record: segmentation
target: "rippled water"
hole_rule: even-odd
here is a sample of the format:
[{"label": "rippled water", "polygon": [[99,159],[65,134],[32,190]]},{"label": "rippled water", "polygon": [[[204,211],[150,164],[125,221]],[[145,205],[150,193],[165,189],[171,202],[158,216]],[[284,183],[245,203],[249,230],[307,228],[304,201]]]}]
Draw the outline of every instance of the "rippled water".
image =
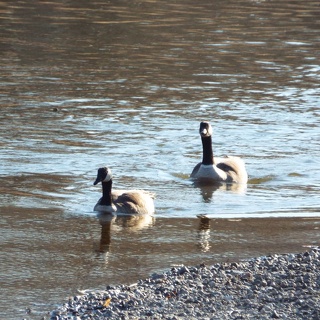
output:
[{"label": "rippled water", "polygon": [[[176,263],[193,264],[248,258],[256,255],[301,250],[305,246],[318,245],[320,216],[319,181],[320,120],[319,97],[320,64],[319,3],[315,1],[169,1],[60,1],[2,3],[1,18],[0,144],[1,270],[1,299],[0,316],[7,319],[38,319],[78,289],[101,288],[110,283],[129,283]],[[246,188],[235,188],[231,190],[195,187],[188,178],[193,168],[201,159],[201,143],[197,128],[202,120],[210,120],[214,129],[214,152],[218,155],[239,155],[245,160],[250,178]],[[156,192],[156,215],[151,219],[129,220],[121,216],[112,221],[105,217],[99,217],[91,210],[102,192],[94,183],[97,167],[108,164],[113,170],[115,188],[142,188]],[[198,214],[206,214],[211,221],[199,221]]]}]

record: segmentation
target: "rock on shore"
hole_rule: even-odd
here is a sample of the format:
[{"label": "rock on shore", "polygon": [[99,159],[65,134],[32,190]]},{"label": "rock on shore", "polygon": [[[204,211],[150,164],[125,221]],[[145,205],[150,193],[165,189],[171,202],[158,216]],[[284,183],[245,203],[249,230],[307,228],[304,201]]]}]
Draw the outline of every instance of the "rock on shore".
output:
[{"label": "rock on shore", "polygon": [[173,267],[169,272],[154,274],[149,278],[132,285],[108,286],[105,291],[87,292],[83,295],[73,297],[57,310],[51,312],[51,320],[80,319],[209,319],[320,319],[320,248],[314,248],[309,251],[298,254],[275,255],[256,258],[245,262],[219,263],[209,266],[202,265],[189,267],[185,266]]}]

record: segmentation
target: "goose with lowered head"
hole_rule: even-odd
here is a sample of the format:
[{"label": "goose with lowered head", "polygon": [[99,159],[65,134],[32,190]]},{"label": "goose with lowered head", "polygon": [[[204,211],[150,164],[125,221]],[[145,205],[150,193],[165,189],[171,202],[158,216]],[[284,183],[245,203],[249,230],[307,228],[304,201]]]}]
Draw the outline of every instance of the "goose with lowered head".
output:
[{"label": "goose with lowered head", "polygon": [[201,138],[203,150],[202,162],[198,163],[194,168],[192,172],[190,177],[196,180],[200,180],[210,181],[213,183],[217,183],[222,182],[231,183],[235,182],[236,183],[246,184],[248,180],[248,177],[244,162],[241,158],[233,156],[227,156],[222,158],[218,158],[213,156],[212,140],[212,128],[209,122],[203,120],[200,124],[199,131]]},{"label": "goose with lowered head", "polygon": [[155,210],[154,205],[154,195],[153,193],[141,190],[112,190],[112,174],[110,168],[106,167],[103,167],[98,169],[97,177],[94,183],[96,186],[100,181],[102,184],[102,196],[94,207],[94,211],[103,212],[123,214],[153,214]]}]

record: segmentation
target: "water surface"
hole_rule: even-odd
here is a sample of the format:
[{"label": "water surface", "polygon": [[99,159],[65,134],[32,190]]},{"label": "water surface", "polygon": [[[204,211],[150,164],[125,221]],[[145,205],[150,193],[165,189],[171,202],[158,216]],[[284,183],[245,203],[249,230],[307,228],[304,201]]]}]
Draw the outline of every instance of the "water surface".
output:
[{"label": "water surface", "polygon": [[[320,30],[318,1],[196,1],[90,1],[60,1],[3,3],[0,11],[1,21],[0,45],[1,53],[0,109],[1,139],[0,161],[1,297],[0,317],[8,319],[40,319],[58,303],[79,290],[101,288],[110,283],[130,283],[176,264],[193,264],[245,259],[258,255],[299,251],[319,243],[319,168],[320,132],[319,128]],[[202,120],[211,121],[214,131],[214,151],[216,155],[239,155],[245,160],[250,179],[247,186],[230,188],[197,187],[188,179],[192,169],[201,159],[201,143],[197,128]],[[153,218],[135,220],[118,217],[112,220],[97,215],[91,210],[100,196],[100,186],[93,186],[97,168],[105,165],[111,166],[114,176],[114,186],[118,188],[142,188],[156,193],[156,214]],[[207,216],[210,220],[199,220],[199,214]]]}]

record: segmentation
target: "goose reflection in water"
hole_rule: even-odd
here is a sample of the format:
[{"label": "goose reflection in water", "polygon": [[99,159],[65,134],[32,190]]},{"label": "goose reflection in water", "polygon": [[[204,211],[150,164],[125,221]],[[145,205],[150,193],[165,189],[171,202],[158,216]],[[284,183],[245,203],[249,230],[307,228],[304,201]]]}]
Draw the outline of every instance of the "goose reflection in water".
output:
[{"label": "goose reflection in water", "polygon": [[208,183],[207,181],[204,180],[200,181],[195,181],[193,182],[193,186],[200,189],[200,193],[203,198],[204,202],[208,203],[212,201],[212,199],[214,192],[219,191],[229,191],[238,194],[245,194],[247,189],[247,184],[233,183],[220,183],[218,182],[214,184],[213,185],[211,181]]},{"label": "goose reflection in water", "polygon": [[124,230],[124,229],[128,232],[138,232],[142,230],[153,226],[155,219],[153,215],[144,214],[142,215],[121,215],[100,213],[97,216],[99,220],[101,227],[101,233],[99,246],[95,251],[100,255],[104,255],[106,260],[111,247],[112,237],[112,233],[116,233]]},{"label": "goose reflection in water", "polygon": [[198,236],[198,242],[200,249],[202,252],[206,252],[209,251],[210,247],[210,218],[205,215],[201,214],[197,215],[198,219],[199,217]]},{"label": "goose reflection in water", "polygon": [[112,214],[99,214],[98,217],[101,227],[101,235],[100,240],[99,247],[96,251],[99,253],[106,253],[110,251],[111,237],[111,227],[112,223],[116,220],[116,216]]}]

